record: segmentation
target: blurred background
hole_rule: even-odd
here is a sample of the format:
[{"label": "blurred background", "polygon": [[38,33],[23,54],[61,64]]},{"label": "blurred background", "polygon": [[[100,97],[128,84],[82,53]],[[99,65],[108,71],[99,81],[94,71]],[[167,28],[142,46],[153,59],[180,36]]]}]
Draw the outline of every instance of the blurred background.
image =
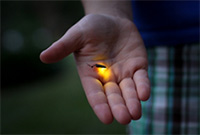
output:
[{"label": "blurred background", "polygon": [[44,64],[40,62],[39,57],[40,52],[63,35],[67,29],[79,20],[84,14],[80,1],[52,1],[48,2],[30,1],[1,1],[1,134],[71,134],[75,133],[80,134],[126,134],[126,126],[120,125],[115,121],[110,125],[105,125],[100,122],[93,112],[87,101],[78,76],[72,55],[55,64]]}]

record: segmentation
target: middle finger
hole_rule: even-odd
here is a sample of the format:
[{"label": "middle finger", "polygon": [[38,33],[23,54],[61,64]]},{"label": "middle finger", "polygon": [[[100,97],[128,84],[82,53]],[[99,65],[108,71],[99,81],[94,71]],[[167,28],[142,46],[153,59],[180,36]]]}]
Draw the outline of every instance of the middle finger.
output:
[{"label": "middle finger", "polygon": [[131,118],[131,117],[128,110],[122,97],[121,91],[118,85],[114,82],[109,82],[104,85],[105,89],[105,93],[106,93],[109,105],[113,114],[113,115],[118,122],[122,124],[128,124],[130,122]]}]

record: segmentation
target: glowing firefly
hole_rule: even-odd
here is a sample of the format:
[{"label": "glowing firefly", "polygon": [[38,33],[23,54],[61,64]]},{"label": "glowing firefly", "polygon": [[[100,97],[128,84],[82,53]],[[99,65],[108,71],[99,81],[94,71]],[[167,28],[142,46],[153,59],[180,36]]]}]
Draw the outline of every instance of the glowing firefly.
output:
[{"label": "glowing firefly", "polygon": [[96,64],[92,66],[88,64],[88,66],[92,67],[91,68],[95,67],[100,68],[106,68],[106,66],[100,64]]},{"label": "glowing firefly", "polygon": [[92,65],[92,66],[88,64],[88,66],[91,66],[89,67],[94,68],[94,66],[96,70],[100,77],[101,76],[105,81],[109,80],[111,72],[110,71],[105,65],[100,64],[96,64]]}]

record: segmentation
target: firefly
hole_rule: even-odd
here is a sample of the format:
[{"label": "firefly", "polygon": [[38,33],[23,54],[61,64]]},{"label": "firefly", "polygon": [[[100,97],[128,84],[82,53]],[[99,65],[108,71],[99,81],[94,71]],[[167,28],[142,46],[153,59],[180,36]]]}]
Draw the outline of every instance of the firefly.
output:
[{"label": "firefly", "polygon": [[95,66],[95,70],[98,74],[104,81],[108,81],[111,75],[111,70],[104,65],[100,64],[89,65],[88,63],[88,65],[89,67],[94,68]]},{"label": "firefly", "polygon": [[92,66],[88,64],[88,66],[92,67],[91,68],[95,67],[100,68],[106,68],[106,66],[104,65],[98,64],[92,65]]}]

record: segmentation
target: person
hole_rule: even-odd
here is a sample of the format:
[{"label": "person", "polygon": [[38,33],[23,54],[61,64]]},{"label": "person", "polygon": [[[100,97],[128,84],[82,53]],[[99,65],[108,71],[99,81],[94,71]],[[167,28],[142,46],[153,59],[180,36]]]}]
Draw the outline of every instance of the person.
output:
[{"label": "person", "polygon": [[[112,122],[114,117],[120,124],[126,124],[130,123],[129,128],[130,133],[141,134],[161,133],[166,134],[181,133],[185,134],[188,133],[199,133],[199,87],[198,83],[199,77],[199,67],[198,58],[199,54],[198,35],[197,34],[199,22],[197,22],[197,29],[190,31],[188,36],[187,30],[182,32],[178,24],[190,29],[189,25],[181,20],[173,22],[175,17],[171,19],[164,10],[172,10],[176,17],[180,13],[176,13],[177,9],[171,9],[172,5],[178,3],[168,2],[152,2],[126,1],[108,0],[110,1],[82,0],[83,5],[86,15],[66,32],[59,40],[55,42],[47,49],[40,54],[41,61],[45,63],[54,63],[73,53],[81,81],[88,100],[96,115],[103,123],[108,124]],[[106,79],[98,74],[94,68],[98,69],[95,64],[104,65],[110,72],[109,77]],[[191,14],[183,14],[187,17]],[[151,91],[150,84],[149,77],[151,81]],[[159,22],[160,17],[162,21]],[[176,30],[172,31],[170,34],[170,30]],[[192,17],[195,18],[194,14]],[[143,112],[143,117],[141,118]]]}]

